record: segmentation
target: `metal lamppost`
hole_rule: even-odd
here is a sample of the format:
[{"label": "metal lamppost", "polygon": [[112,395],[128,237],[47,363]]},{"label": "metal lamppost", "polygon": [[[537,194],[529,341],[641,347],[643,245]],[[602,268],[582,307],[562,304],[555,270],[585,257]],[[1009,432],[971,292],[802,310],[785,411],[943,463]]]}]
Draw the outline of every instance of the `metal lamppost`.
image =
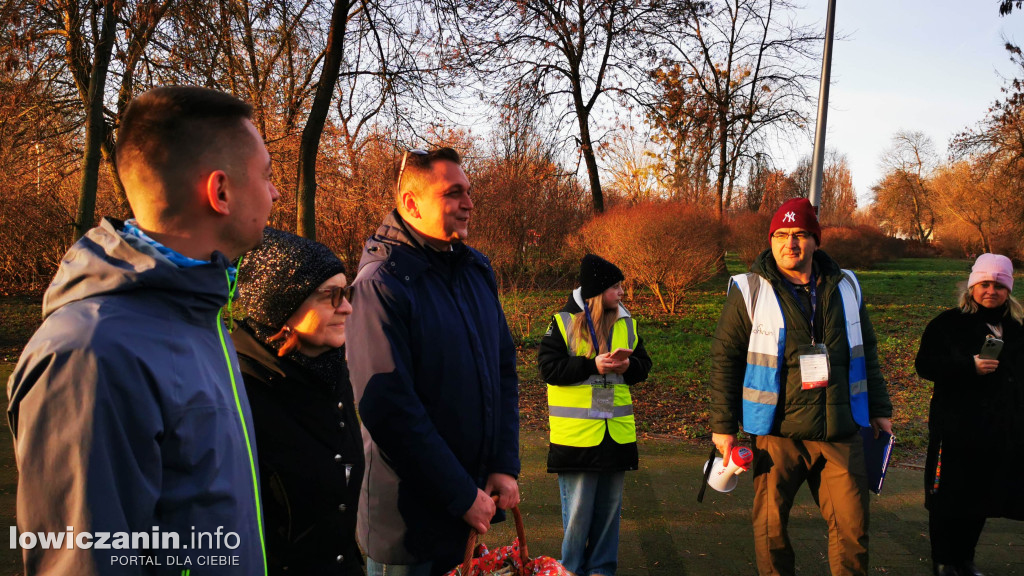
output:
[{"label": "metal lamppost", "polygon": [[824,49],[819,92],[817,119],[812,164],[810,196],[810,201],[817,211],[820,210],[820,202],[822,191],[823,170],[828,103],[835,15],[836,0],[829,0]]}]

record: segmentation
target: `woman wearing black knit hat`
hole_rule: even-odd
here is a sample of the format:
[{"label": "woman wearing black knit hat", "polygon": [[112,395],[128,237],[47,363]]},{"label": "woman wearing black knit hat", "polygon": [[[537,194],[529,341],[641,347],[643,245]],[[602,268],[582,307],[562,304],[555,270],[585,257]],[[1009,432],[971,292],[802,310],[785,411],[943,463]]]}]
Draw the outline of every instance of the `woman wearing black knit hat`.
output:
[{"label": "woman wearing black knit hat", "polygon": [[538,359],[541,373],[547,383],[550,431],[549,472],[558,474],[564,532],[561,563],[570,571],[581,576],[593,574],[613,575],[616,569],[623,486],[625,471],[638,469],[638,455],[630,386],[646,379],[652,363],[637,332],[636,322],[621,304],[623,274],[616,265],[589,253],[580,262],[580,287],[572,292],[565,307],[555,317],[542,341]]},{"label": "woman wearing black knit hat", "polygon": [[245,256],[238,272],[238,298],[235,304],[246,316],[232,334],[253,416],[258,451],[265,545],[269,574],[337,574],[349,576],[363,574],[361,555],[355,540],[356,515],[364,463],[361,435],[344,355],[345,322],[352,310],[342,263],[325,245],[267,227],[262,245]]}]

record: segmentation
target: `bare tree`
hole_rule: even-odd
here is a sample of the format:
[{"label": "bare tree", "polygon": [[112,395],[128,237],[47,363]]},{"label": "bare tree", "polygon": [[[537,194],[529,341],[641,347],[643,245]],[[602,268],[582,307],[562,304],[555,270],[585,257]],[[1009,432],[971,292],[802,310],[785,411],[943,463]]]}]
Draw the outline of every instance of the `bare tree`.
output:
[{"label": "bare tree", "polygon": [[[809,96],[806,85],[815,78],[813,70],[821,33],[792,25],[792,5],[784,0],[714,0],[688,5],[688,16],[677,20],[683,24],[681,29],[668,28],[659,36],[671,51],[658,77],[663,97],[660,109],[666,112],[678,106],[680,98],[690,103],[679,108],[678,114],[695,114],[692,120],[702,124],[711,134],[697,132],[698,138],[711,138],[716,153],[710,159],[714,171],[716,212],[719,218],[731,202],[733,186],[741,161],[756,155],[751,145],[771,131],[783,132],[807,125]],[[667,140],[679,151],[686,151],[685,139],[688,135],[668,126],[663,129]],[[714,120],[701,118],[710,115]]]},{"label": "bare tree", "polygon": [[316,239],[316,225],[315,202],[317,186],[316,177],[316,160],[321,138],[343,58],[344,41],[348,19],[354,3],[349,0],[335,0],[332,11],[331,22],[328,35],[326,52],[315,94],[302,134],[299,152],[297,207],[297,234],[312,239]]},{"label": "bare tree", "polygon": [[103,99],[116,28],[117,13],[121,7],[116,0],[104,0],[99,35],[95,43],[94,54],[85,102],[86,108],[85,141],[83,167],[74,237],[76,240],[85,234],[93,226],[99,166],[102,154],[101,148],[104,137]]},{"label": "bare tree", "polygon": [[893,136],[890,148],[882,155],[881,162],[886,171],[882,181],[874,186],[876,211],[896,233],[912,236],[923,243],[931,239],[936,219],[929,179],[937,163],[932,140],[922,132],[901,130]]},{"label": "bare tree", "polygon": [[43,3],[36,7],[32,27],[25,31],[26,42],[36,51],[60,54],[64,65],[52,68],[55,83],[69,86],[78,96],[84,115],[83,165],[75,232],[76,238],[91,227],[94,219],[100,162],[104,159],[119,209],[124,215],[129,212],[124,190],[117,175],[114,153],[114,138],[117,122],[134,93],[137,82],[136,74],[148,47],[171,4],[171,0],[141,0],[129,3],[122,0],[104,0],[100,2],[84,2],[76,0],[64,0],[59,2]]},{"label": "bare tree", "polygon": [[1020,182],[1009,181],[1002,174],[990,172],[982,162],[959,161],[937,169],[933,184],[937,203],[944,215],[952,216],[955,220],[968,226],[975,234],[981,249],[985,252],[996,251],[995,237],[1011,235],[1019,237],[1015,228],[1019,224],[1014,217],[1021,209]]},{"label": "bare tree", "polygon": [[610,142],[601,148],[601,154],[611,178],[611,189],[629,204],[635,204],[664,197],[665,189],[661,177],[662,173],[657,154],[645,144],[650,140],[638,134],[630,127],[611,137]]},{"label": "bare tree", "polygon": [[951,145],[952,150],[958,157],[973,156],[982,161],[988,169],[1005,171],[1014,175],[1018,178],[1024,179],[1024,53],[1019,46],[1008,42],[1004,45],[1012,62],[1016,68],[1016,76],[1007,80],[1001,91],[1004,96],[993,103],[984,119],[975,127],[958,134]]},{"label": "bare tree", "polygon": [[664,25],[664,19],[677,11],[668,8],[676,3],[653,0],[501,0],[448,0],[447,4],[462,45],[463,55],[467,64],[480,73],[484,83],[496,86],[553,113],[550,124],[557,131],[576,124],[572,134],[588,173],[594,212],[604,211],[604,201],[595,147],[598,139],[593,133],[596,108],[609,95],[634,103],[645,103],[638,86],[647,80],[647,72],[653,65],[653,52],[648,42],[655,27]]},{"label": "bare tree", "polygon": [[846,156],[834,150],[829,150],[823,172],[822,192],[819,216],[823,224],[841,226],[850,224],[857,206],[857,200],[851,173]]}]

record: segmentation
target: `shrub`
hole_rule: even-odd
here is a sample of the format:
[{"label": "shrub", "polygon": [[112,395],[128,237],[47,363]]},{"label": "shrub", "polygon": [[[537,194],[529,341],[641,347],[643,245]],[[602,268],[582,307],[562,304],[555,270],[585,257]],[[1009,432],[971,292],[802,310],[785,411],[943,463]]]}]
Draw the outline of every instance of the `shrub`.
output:
[{"label": "shrub", "polygon": [[587,249],[617,264],[628,278],[649,288],[658,298],[664,311],[673,313],[683,294],[687,289],[714,276],[723,253],[722,246],[723,227],[711,212],[694,206],[678,202],[648,202],[629,207],[615,208],[587,222],[581,230],[582,240]]},{"label": "shrub", "polygon": [[726,249],[737,253],[744,265],[749,267],[760,253],[770,247],[769,238],[769,232],[772,214],[761,212],[742,211],[729,214],[726,224]]},{"label": "shrub", "polygon": [[2,279],[4,292],[18,292],[42,290],[51,281],[63,256],[70,244],[74,216],[55,197],[23,191],[19,193],[8,194],[0,210],[0,275]]},{"label": "shrub", "polygon": [[489,257],[504,290],[522,287],[536,287],[539,279],[557,279],[567,274],[575,275],[578,259],[563,257],[566,237],[580,226],[588,212],[585,192],[574,178],[568,178],[557,164],[539,155],[528,155],[518,158],[498,158],[481,162],[478,171],[470,176],[474,191],[473,200],[475,205],[469,242]]},{"label": "shrub", "polygon": [[822,249],[842,266],[846,268],[869,268],[878,262],[891,260],[902,257],[904,253],[904,241],[885,235],[879,228],[867,225],[858,226],[830,227],[824,228],[822,232]]}]

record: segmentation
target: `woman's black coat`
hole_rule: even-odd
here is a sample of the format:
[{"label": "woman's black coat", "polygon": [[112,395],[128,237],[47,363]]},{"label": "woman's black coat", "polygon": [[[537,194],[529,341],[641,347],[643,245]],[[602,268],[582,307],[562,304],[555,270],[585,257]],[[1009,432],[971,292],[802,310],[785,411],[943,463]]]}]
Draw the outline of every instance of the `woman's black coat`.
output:
[{"label": "woman's black coat", "polygon": [[295,362],[281,358],[256,341],[243,327],[232,332],[254,421],[260,471],[261,496],[267,561],[270,574],[314,575],[335,574],[350,576],[363,574],[361,555],[355,539],[356,516],[364,464],[362,440],[347,371],[340,372],[335,381],[328,383]]},{"label": "woman's black coat", "polygon": [[[929,323],[922,338],[915,367],[920,376],[935,383],[929,418],[929,443],[925,475],[926,506],[932,511],[947,515],[1024,518],[1024,365],[1024,328],[1007,316],[1002,318],[1004,347],[999,357],[999,367],[993,374],[981,376],[976,373],[973,356],[977,354],[990,330],[980,314],[964,314],[956,308],[944,312]],[[941,465],[937,489],[934,482],[941,447]]]}]

